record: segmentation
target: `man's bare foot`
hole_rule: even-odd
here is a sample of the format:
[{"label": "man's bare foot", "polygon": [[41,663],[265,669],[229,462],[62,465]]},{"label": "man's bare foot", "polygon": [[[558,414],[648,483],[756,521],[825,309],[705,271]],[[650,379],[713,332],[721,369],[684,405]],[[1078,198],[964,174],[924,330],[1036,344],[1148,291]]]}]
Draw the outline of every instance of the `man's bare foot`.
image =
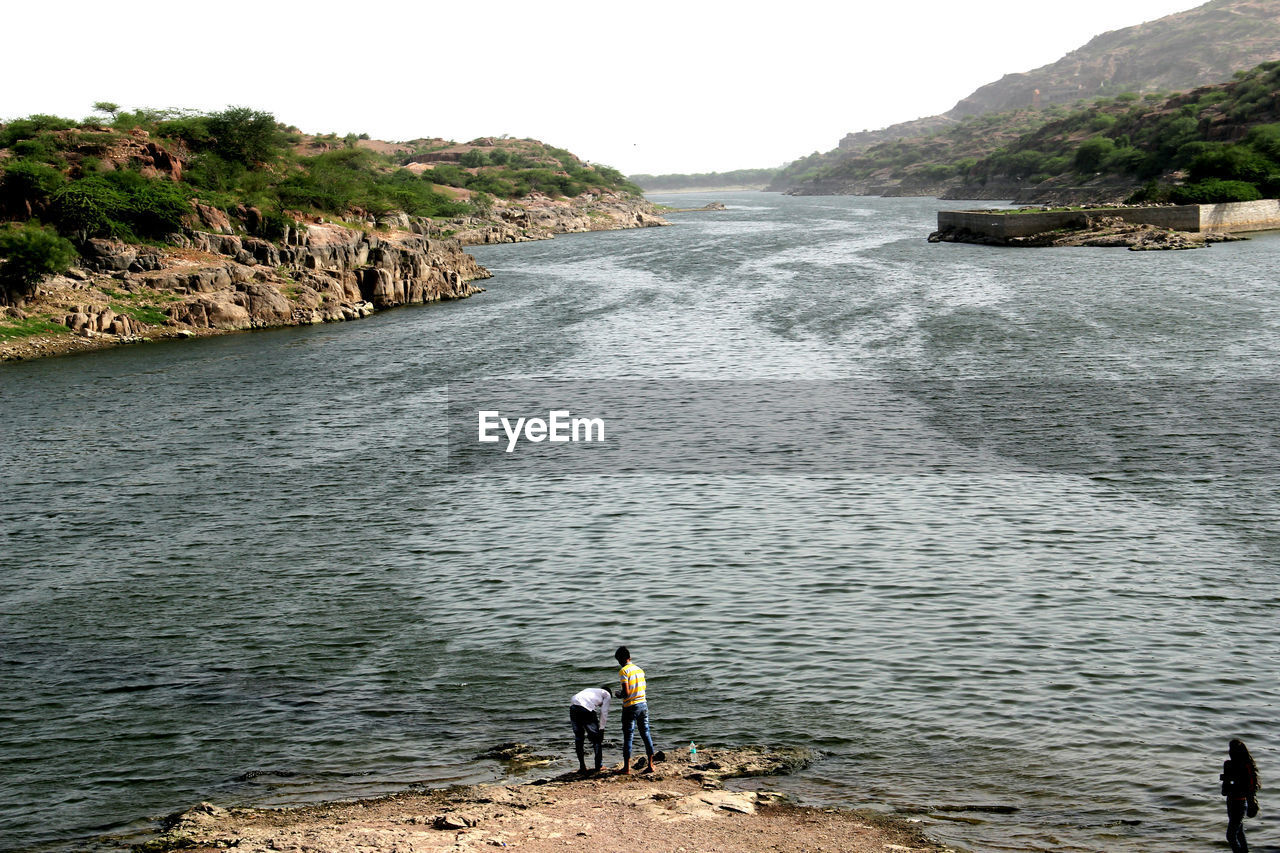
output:
[{"label": "man's bare foot", "polygon": [[629,759],[624,762],[623,767],[620,772],[623,775],[631,775],[632,773],[630,760]]}]

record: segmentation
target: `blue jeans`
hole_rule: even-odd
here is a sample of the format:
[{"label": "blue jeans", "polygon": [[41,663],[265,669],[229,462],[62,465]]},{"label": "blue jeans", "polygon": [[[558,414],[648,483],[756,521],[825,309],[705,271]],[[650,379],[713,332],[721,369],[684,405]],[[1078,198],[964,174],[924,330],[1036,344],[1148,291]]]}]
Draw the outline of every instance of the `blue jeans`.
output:
[{"label": "blue jeans", "polygon": [[1227,799],[1228,824],[1226,836],[1233,853],[1248,853],[1248,848],[1245,836],[1243,822],[1246,813],[1247,801]]},{"label": "blue jeans", "polygon": [[641,702],[632,706],[624,707],[622,713],[623,741],[623,756],[625,761],[631,757],[633,740],[633,726],[638,727],[640,735],[648,755],[652,756],[655,751],[650,731],[647,702]]}]

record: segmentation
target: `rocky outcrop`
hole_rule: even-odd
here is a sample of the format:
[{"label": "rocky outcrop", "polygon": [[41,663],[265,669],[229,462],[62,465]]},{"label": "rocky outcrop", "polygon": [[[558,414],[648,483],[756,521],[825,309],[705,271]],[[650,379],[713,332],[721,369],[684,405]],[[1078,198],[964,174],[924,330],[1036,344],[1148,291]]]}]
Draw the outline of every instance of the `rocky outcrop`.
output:
[{"label": "rocky outcrop", "polygon": [[91,239],[81,246],[83,270],[55,280],[44,288],[47,297],[59,286],[91,298],[67,306],[59,320],[79,337],[133,340],[152,332],[221,331],[359,319],[383,308],[467,297],[481,290],[469,282],[490,276],[456,241],[428,238],[408,231],[379,234],[320,222],[291,230],[282,244],[236,234],[192,231],[174,237],[176,249],[127,244],[117,240]]},{"label": "rocky outcrop", "polygon": [[380,235],[329,224],[314,224],[289,231],[280,245],[256,238],[194,231],[184,240],[191,249],[232,259],[228,265],[191,269],[169,269],[147,279],[148,287],[187,295],[164,312],[175,322],[198,328],[230,329],[356,319],[383,308],[464,298],[481,290],[468,282],[490,276],[455,241],[430,239],[410,232]]},{"label": "rocky outcrop", "polygon": [[571,199],[554,199],[535,193],[514,202],[496,202],[488,218],[467,218],[453,221],[449,226],[458,228],[454,238],[464,245],[522,242],[530,240],[548,239],[557,234],[663,226],[668,224],[660,215],[654,205],[642,198],[609,192],[591,193]]},{"label": "rocky outcrop", "polygon": [[113,335],[123,338],[137,337],[147,327],[137,320],[125,314],[118,314],[109,307],[96,307],[91,305],[75,306],[73,311],[65,316],[64,323],[71,331],[86,337],[92,337],[95,333]]}]

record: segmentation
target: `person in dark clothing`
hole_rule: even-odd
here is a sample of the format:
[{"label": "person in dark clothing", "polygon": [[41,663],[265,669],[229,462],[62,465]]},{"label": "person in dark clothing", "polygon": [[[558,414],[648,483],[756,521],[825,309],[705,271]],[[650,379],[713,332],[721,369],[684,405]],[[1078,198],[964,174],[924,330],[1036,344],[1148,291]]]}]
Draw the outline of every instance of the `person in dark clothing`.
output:
[{"label": "person in dark clothing", "polygon": [[586,774],[587,768],[585,763],[584,738],[590,738],[594,748],[594,772],[598,774],[602,770],[603,740],[611,699],[611,695],[608,685],[602,688],[588,688],[581,691],[572,698],[570,708],[570,718],[575,737],[575,749],[579,764],[579,773]]},{"label": "person in dark clothing", "polygon": [[1229,743],[1229,758],[1224,762],[1223,771],[1220,777],[1222,782],[1221,792],[1226,798],[1228,818],[1227,839],[1234,853],[1248,853],[1243,822],[1246,814],[1253,817],[1257,812],[1256,794],[1260,787],[1256,766],[1245,744],[1240,739],[1232,739]]}]

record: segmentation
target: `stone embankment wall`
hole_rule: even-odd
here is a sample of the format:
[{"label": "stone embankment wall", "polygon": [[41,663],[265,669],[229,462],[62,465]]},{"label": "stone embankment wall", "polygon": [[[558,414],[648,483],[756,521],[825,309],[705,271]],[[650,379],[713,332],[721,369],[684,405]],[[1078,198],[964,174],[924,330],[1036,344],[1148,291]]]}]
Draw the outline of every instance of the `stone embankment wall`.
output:
[{"label": "stone embankment wall", "polygon": [[1204,205],[1174,205],[1143,207],[1098,208],[1068,211],[1040,211],[1005,213],[978,211],[939,211],[938,216],[938,231],[967,231],[973,234],[999,239],[1026,237],[1055,230],[1088,228],[1100,217],[1108,217],[1135,224],[1142,224],[1195,233],[1210,231],[1251,231],[1280,229],[1280,199],[1263,201]]},{"label": "stone embankment wall", "polygon": [[1280,229],[1280,199],[1265,199],[1260,201],[1232,203],[1199,205],[1200,213],[1200,231],[1255,231]]}]

